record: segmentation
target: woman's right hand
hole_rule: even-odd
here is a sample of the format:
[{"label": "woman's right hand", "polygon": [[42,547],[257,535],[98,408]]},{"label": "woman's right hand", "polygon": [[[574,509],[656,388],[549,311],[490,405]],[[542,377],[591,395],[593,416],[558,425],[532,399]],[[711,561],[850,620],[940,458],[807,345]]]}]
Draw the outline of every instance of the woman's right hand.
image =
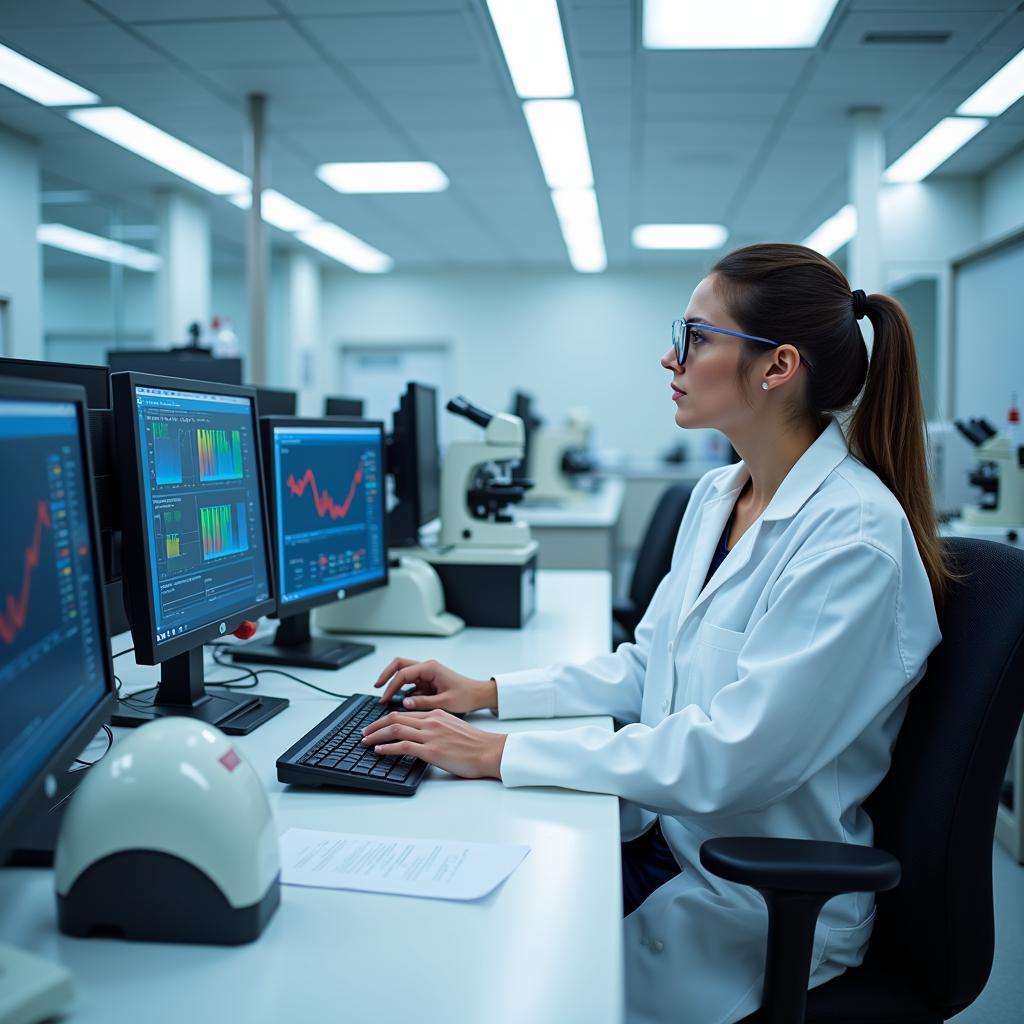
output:
[{"label": "woman's right hand", "polygon": [[374,684],[374,688],[386,687],[380,701],[385,704],[405,685],[415,684],[415,693],[403,700],[403,708],[419,711],[425,711],[437,708],[456,714],[487,708],[497,708],[497,693],[495,680],[476,680],[459,674],[434,660],[419,662],[410,659],[396,658],[387,667]]}]

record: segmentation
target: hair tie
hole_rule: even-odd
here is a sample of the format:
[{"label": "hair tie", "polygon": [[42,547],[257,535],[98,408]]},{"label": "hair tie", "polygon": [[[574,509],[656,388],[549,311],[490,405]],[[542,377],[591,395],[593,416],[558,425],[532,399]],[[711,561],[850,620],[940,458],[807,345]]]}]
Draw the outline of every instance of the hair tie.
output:
[{"label": "hair tie", "polygon": [[853,314],[858,321],[863,318],[867,312],[867,297],[865,292],[861,289],[857,289],[852,292]]}]

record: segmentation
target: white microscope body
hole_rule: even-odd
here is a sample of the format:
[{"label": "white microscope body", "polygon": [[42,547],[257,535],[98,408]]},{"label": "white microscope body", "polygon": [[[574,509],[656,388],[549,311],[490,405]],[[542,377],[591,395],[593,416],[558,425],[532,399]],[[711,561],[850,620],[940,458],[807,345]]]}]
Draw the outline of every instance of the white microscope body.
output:
[{"label": "white microscope body", "polygon": [[528,497],[527,502],[568,502],[580,497],[582,492],[572,484],[579,472],[571,472],[571,461],[573,456],[586,451],[592,424],[589,416],[583,409],[570,409],[565,425],[559,429],[539,428],[532,433],[527,474],[534,485]]}]

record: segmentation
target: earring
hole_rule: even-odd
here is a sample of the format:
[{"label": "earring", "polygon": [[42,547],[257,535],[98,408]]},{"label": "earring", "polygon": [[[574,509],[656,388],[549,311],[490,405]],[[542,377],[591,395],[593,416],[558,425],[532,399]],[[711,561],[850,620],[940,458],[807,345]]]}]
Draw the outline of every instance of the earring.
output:
[{"label": "earring", "polygon": [[762,386],[761,384],[762,389],[766,391],[769,390],[769,384],[766,382],[762,382]]}]

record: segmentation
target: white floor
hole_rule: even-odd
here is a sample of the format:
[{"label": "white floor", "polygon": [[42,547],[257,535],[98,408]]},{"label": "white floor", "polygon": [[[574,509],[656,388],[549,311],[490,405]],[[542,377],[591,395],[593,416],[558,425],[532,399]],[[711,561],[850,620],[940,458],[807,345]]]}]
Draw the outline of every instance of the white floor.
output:
[{"label": "white floor", "polygon": [[952,1019],[959,1024],[1020,1024],[1024,1019],[1024,866],[1017,864],[1002,845],[995,843],[993,858],[993,880],[995,915],[995,954],[992,972],[986,987],[974,1004]]}]

